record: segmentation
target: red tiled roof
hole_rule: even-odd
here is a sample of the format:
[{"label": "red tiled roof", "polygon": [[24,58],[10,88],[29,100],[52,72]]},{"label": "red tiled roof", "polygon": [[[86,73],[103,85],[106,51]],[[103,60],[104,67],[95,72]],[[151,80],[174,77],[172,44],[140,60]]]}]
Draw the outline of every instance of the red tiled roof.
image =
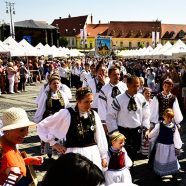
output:
[{"label": "red tiled roof", "polygon": [[[186,39],[186,25],[180,24],[163,24],[161,25],[162,33],[162,38],[165,39]],[[185,35],[184,33],[185,31]],[[183,36],[182,34],[183,32]],[[184,37],[181,37],[182,36]]]},{"label": "red tiled roof", "polygon": [[80,29],[83,29],[85,24],[86,24],[87,19],[88,15],[84,15],[86,16],[71,17],[62,19],[55,19],[52,24],[53,26],[57,26],[55,25],[58,24],[59,30],[61,36],[75,36],[79,34],[80,33]]},{"label": "red tiled roof", "polygon": [[156,28],[156,31],[160,31],[161,34],[161,23],[160,21],[148,22],[131,22],[111,21],[108,29],[107,32],[103,33],[103,35],[115,37],[132,38],[150,38],[152,34],[152,30],[153,32]]},{"label": "red tiled roof", "polygon": [[[110,24],[87,24],[86,28],[88,36],[86,37],[96,37],[99,35],[97,34],[102,34],[103,33],[108,29],[109,25]],[[80,33],[77,37],[79,36],[80,38]]]}]

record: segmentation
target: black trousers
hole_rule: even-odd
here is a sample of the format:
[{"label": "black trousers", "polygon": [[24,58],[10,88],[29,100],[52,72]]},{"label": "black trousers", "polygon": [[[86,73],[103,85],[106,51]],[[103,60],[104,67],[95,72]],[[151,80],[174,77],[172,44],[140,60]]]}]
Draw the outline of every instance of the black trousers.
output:
[{"label": "black trousers", "polygon": [[136,160],[137,152],[138,151],[140,150],[141,144],[141,127],[133,128],[126,128],[118,126],[118,128],[119,132],[123,134],[126,138],[126,141],[125,146],[124,146],[128,154],[132,161]]}]

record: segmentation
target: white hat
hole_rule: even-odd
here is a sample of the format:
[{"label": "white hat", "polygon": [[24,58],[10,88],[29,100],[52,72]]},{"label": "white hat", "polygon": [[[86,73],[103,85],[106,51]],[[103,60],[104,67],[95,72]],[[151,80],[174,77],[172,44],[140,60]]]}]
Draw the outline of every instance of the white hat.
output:
[{"label": "white hat", "polygon": [[13,107],[9,109],[8,109],[3,112],[2,118],[2,122],[1,124],[0,122],[0,127],[2,123],[2,126],[0,129],[2,131],[10,130],[20,128],[29,126],[34,125],[35,125],[35,123],[30,121],[28,118],[26,111],[21,108],[17,108]]}]

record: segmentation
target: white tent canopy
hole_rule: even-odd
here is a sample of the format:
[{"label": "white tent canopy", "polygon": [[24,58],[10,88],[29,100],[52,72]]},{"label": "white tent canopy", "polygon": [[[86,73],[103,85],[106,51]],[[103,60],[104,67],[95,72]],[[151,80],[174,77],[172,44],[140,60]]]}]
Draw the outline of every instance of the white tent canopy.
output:
[{"label": "white tent canopy", "polygon": [[71,49],[70,52],[70,56],[74,57],[83,56],[85,55],[82,53],[78,51],[80,50],[75,49]]},{"label": "white tent canopy", "polygon": [[1,41],[0,42],[0,52],[9,52],[9,50],[7,46]]},{"label": "white tent canopy", "polygon": [[180,40],[178,40],[173,46],[163,53],[164,56],[172,56],[174,52],[175,53],[185,53],[186,51],[186,45]]},{"label": "white tent canopy", "polygon": [[48,54],[46,50],[45,49],[44,45],[41,43],[38,44],[34,47],[36,48],[38,53],[39,53],[39,57],[40,56],[44,55],[42,56],[48,56]]},{"label": "white tent canopy", "polygon": [[23,48],[24,46],[24,48],[26,51],[27,56],[38,56],[39,54],[39,53],[36,48],[31,45],[24,39],[19,42],[19,43]]},{"label": "white tent canopy", "polygon": [[156,58],[162,58],[163,55],[165,51],[166,51],[172,47],[172,44],[168,41],[167,43],[160,48],[161,49],[153,53],[153,56]]},{"label": "white tent canopy", "polygon": [[4,41],[3,42],[7,47],[10,52],[10,55],[13,56],[26,56],[26,50],[10,36],[11,37],[9,37]]}]

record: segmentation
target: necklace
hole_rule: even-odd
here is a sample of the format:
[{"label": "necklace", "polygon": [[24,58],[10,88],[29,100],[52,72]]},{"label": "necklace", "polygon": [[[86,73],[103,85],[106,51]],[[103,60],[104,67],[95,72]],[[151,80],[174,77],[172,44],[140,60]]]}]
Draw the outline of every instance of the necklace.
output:
[{"label": "necklace", "polygon": [[81,117],[80,119],[80,114],[78,109],[76,106],[75,110],[76,112],[76,116],[77,128],[78,134],[80,138],[84,138],[84,133],[85,133],[91,130],[91,131],[95,132],[96,128],[96,126],[94,114],[92,110],[91,109],[88,113],[88,117],[86,117],[90,119],[90,123],[88,125],[84,126],[83,125]]}]

